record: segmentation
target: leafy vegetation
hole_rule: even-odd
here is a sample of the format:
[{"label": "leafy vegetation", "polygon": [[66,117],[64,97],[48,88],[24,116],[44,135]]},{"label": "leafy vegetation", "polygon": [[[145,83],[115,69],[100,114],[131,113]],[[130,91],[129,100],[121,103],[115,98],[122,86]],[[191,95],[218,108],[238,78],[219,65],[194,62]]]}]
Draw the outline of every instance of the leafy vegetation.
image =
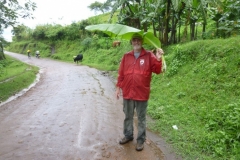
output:
[{"label": "leafy vegetation", "polygon": [[[113,2],[113,10],[112,8],[110,19],[116,11],[120,11],[118,18],[118,23],[127,25],[144,30],[145,31],[152,30],[155,35],[159,38],[164,46],[171,44],[175,44],[181,42],[189,40],[194,40],[199,37],[197,37],[197,31],[200,26],[202,28],[202,32],[201,36],[204,38],[207,31],[208,23],[209,19],[213,20],[216,24],[215,31],[215,37],[228,37],[234,33],[239,32],[240,26],[239,28],[240,5],[239,1],[235,0],[194,0],[190,1],[182,0],[157,0],[159,1],[151,0],[107,0],[106,3]],[[184,28],[182,33],[182,27]]]},{"label": "leafy vegetation", "polygon": [[111,2],[105,3],[103,3],[96,1],[94,3],[90,4],[91,5],[87,7],[91,10],[94,10],[95,12],[100,11],[104,14],[106,12],[110,10],[111,6]]},{"label": "leafy vegetation", "polygon": [[[9,26],[11,26],[17,23],[17,18],[21,17],[24,18],[30,17],[32,16],[31,11],[34,11],[36,7],[36,3],[29,1],[22,4],[19,3],[18,0],[8,0],[10,1],[3,0],[5,1],[1,1],[0,6],[0,13],[1,11],[0,18],[0,33],[1,33],[3,29]],[[3,13],[5,14],[2,14]]]},{"label": "leafy vegetation", "polygon": [[21,17],[22,18],[28,18],[32,16],[31,11],[34,11],[36,7],[36,5],[34,2],[28,1],[21,4],[17,1],[19,0],[2,0],[0,4],[0,60],[5,59],[5,57],[1,47],[5,45],[3,44],[7,44],[5,40],[2,37],[3,29],[8,27],[9,26],[14,26],[16,23],[17,25],[17,18]]},{"label": "leafy vegetation", "polygon": [[[238,75],[240,74],[240,60],[239,49],[240,45],[238,42],[240,37],[227,39],[208,40],[192,42],[182,45],[178,45],[167,48],[165,52],[168,53],[166,57],[168,68],[167,72],[161,76],[154,76],[152,82],[151,98],[149,103],[148,114],[155,120],[155,124],[150,125],[152,129],[160,132],[163,136],[168,138],[168,142],[174,146],[183,155],[184,159],[240,159],[240,125],[239,127],[240,120],[239,116],[240,108],[240,79]],[[176,124],[179,129],[175,130],[171,127]]]},{"label": "leafy vegetation", "polygon": [[224,38],[239,34],[240,24],[240,3],[235,0],[200,0],[187,1],[179,0],[176,1],[168,0],[155,1],[151,0],[131,0],[133,1],[125,0],[108,0],[102,5],[102,9],[99,4],[92,3],[93,7],[88,6],[94,10],[106,10],[106,8],[113,6],[111,13],[106,13],[102,15],[93,17],[67,26],[62,26],[57,24],[53,25],[52,24],[40,25],[32,30],[26,26],[20,25],[14,27],[13,32],[14,36],[13,41],[35,40],[40,41],[46,40],[48,41],[52,41],[53,45],[56,40],[82,40],[91,35],[90,33],[85,30],[85,26],[102,23],[116,23],[125,24],[142,30],[146,32],[148,31],[152,32],[158,38],[159,38],[163,46],[201,39],[224,37]]},{"label": "leafy vegetation", "polygon": [[31,84],[33,83],[36,78],[36,74],[38,73],[38,68],[24,63],[12,58],[8,56],[6,56],[6,59],[0,61],[0,102],[7,100],[10,97],[14,95],[25,88],[26,88]]}]

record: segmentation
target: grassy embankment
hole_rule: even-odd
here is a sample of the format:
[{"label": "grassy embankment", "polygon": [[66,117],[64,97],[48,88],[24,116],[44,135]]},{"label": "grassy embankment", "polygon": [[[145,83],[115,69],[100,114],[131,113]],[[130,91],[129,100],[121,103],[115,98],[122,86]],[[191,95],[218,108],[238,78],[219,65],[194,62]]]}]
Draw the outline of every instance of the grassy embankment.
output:
[{"label": "grassy embankment", "polygon": [[36,78],[36,74],[38,73],[38,68],[24,63],[17,60],[8,56],[6,56],[6,60],[4,60],[0,61],[0,102],[2,102],[6,100],[10,97],[14,95],[23,89],[28,87],[29,85],[33,83]]},{"label": "grassy embankment", "polygon": [[[149,101],[148,114],[154,119],[154,123],[149,123],[148,126],[153,130],[158,132],[173,146],[174,150],[185,159],[211,160],[234,159],[240,159],[240,116],[240,56],[240,37],[233,37],[235,38],[210,40],[201,40],[180,45],[171,46],[165,49],[165,57],[168,66],[166,73],[159,75],[153,75],[151,92],[151,96]],[[121,46],[117,48],[112,48],[107,40],[97,39],[92,42],[92,45],[83,52],[84,58],[82,65],[87,65],[97,68],[101,70],[116,71],[120,60],[124,52],[130,50],[129,42],[122,42]],[[60,42],[56,43],[56,53],[52,54],[47,50],[48,46],[42,43],[38,42],[39,49],[42,56],[49,57],[56,59],[73,63],[72,57],[82,50],[80,42]],[[22,51],[22,44],[14,43],[11,48],[16,52]],[[177,126],[178,130],[172,128],[173,124]]]},{"label": "grassy embankment", "polygon": [[[220,159],[240,159],[240,97],[240,42],[239,44],[240,37],[227,39],[203,40],[170,47],[166,51],[167,54],[166,59],[168,63],[168,69],[164,76],[154,76],[152,84],[152,93],[149,105],[148,114],[157,121],[151,128],[160,132],[185,158],[190,160],[195,159]],[[176,124],[179,129],[175,130],[171,127]]]}]

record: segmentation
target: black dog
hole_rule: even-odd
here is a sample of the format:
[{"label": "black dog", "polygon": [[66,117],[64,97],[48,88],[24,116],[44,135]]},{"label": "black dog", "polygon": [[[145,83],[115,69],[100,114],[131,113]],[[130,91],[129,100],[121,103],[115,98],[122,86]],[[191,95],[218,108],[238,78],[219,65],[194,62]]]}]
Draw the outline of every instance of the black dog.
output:
[{"label": "black dog", "polygon": [[82,54],[78,54],[78,55],[73,57],[74,61],[74,62],[78,64],[79,61],[82,62],[83,56]]}]

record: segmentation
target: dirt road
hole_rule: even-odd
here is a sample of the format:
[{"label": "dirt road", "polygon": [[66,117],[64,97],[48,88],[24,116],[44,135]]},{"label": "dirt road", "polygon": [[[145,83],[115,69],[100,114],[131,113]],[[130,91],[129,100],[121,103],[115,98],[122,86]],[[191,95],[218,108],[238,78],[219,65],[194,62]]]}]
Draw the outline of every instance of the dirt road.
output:
[{"label": "dirt road", "polygon": [[150,132],[147,133],[147,140],[143,151],[138,153],[135,149],[136,139],[125,145],[119,145],[118,142],[122,136],[123,120],[124,116],[122,110],[122,100],[116,100],[114,96],[115,88],[113,83],[108,76],[104,75],[98,70],[84,66],[69,63],[59,62],[47,59],[38,59],[34,57],[29,59],[24,55],[7,52],[7,54],[20,60],[33,65],[39,66],[41,70],[40,78],[28,91],[24,91],[24,95],[18,95],[10,101],[0,105],[0,160],[97,160],[167,160],[165,159],[174,160],[175,158],[166,148],[164,143],[161,138]]}]

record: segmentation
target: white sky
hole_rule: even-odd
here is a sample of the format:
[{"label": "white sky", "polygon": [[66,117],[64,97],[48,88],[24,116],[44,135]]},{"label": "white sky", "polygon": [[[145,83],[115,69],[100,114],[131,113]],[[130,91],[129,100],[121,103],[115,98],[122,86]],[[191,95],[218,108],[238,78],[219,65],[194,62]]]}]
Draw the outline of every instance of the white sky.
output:
[{"label": "white sky", "polygon": [[[95,12],[90,10],[88,6],[96,1],[100,2],[102,3],[107,1],[105,0],[31,0],[31,1],[36,3],[37,7],[35,11],[33,13],[34,19],[21,19],[19,24],[23,24],[33,29],[37,26],[35,25],[54,24],[68,25],[73,22],[77,22],[88,18],[89,17],[94,16],[97,14]],[[11,41],[11,36],[12,36],[11,32],[12,28],[10,26],[8,29],[4,30],[3,36],[7,41]],[[25,2],[25,0],[18,0],[21,4],[21,2]]]}]

